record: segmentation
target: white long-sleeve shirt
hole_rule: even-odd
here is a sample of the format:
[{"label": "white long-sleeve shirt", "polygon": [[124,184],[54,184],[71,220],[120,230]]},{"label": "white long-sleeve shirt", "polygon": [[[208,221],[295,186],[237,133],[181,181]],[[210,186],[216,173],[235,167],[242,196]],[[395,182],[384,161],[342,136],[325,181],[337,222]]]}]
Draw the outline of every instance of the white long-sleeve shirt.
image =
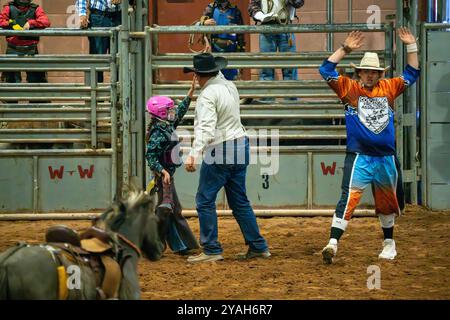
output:
[{"label": "white long-sleeve shirt", "polygon": [[198,98],[195,110],[194,127],[194,140],[190,155],[196,157],[200,156],[206,147],[246,136],[246,132],[241,122],[240,111],[240,102],[238,90],[233,82],[226,80],[220,71],[217,76],[209,80],[203,88]]}]

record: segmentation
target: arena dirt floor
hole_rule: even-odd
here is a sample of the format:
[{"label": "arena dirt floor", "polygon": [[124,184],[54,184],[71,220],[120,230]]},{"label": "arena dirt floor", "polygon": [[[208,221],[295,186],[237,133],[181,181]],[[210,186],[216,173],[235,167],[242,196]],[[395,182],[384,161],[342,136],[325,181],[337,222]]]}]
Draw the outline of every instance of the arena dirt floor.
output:
[{"label": "arena dirt floor", "polygon": [[[246,250],[239,229],[233,218],[220,218],[219,223],[219,238],[224,248],[225,261],[193,265],[187,263],[185,258],[167,251],[159,262],[141,261],[139,267],[143,299],[281,299],[285,300],[324,299],[450,299],[450,212],[431,212],[419,207],[408,207],[405,214],[397,222],[395,233],[398,255],[396,261],[380,261],[378,257],[382,243],[382,233],[377,218],[356,218],[352,220],[346,233],[340,243],[339,252],[334,265],[322,265],[321,250],[327,241],[331,219],[322,217],[312,218],[260,218],[259,222],[263,234],[269,243],[273,258],[243,262],[235,259],[236,254]],[[26,221],[20,222],[0,221],[0,251],[20,240],[26,240],[33,244],[43,241],[45,229],[51,225],[62,223],[79,230],[89,225],[89,221]],[[367,289],[368,269],[373,264],[381,269],[381,288],[372,290]],[[190,218],[189,224],[198,235],[198,218]]]}]

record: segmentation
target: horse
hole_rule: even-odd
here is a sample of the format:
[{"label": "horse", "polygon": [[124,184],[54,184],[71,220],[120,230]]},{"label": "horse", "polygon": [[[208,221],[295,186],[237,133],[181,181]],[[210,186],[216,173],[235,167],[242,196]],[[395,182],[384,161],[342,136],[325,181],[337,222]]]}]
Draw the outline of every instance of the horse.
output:
[{"label": "horse", "polygon": [[[71,235],[70,240],[71,244],[50,242],[39,245],[30,245],[23,243],[11,248],[0,254],[0,300],[8,299],[33,300],[80,299],[92,300],[102,298],[133,300],[140,299],[140,289],[137,270],[137,264],[143,250],[144,256],[152,260],[159,260],[165,247],[158,233],[158,219],[155,213],[155,196],[136,189],[131,191],[125,200],[116,200],[106,211],[93,221],[93,226],[81,235],[66,233]],[[103,284],[109,288],[110,295],[106,297],[99,283],[99,273],[103,279]],[[78,247],[79,243],[84,243],[85,247],[91,246],[93,250]],[[74,274],[68,274],[71,266]],[[106,280],[108,274],[108,280],[116,278],[116,282]],[[51,234],[48,229],[47,236]]]}]

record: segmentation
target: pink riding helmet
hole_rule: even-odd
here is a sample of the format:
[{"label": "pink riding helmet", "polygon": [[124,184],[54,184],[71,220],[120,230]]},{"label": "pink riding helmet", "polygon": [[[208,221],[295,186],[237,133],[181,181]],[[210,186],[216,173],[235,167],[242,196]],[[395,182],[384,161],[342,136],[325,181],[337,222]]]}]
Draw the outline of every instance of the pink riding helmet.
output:
[{"label": "pink riding helmet", "polygon": [[159,118],[163,120],[166,120],[168,116],[168,110],[174,108],[174,101],[168,97],[164,96],[152,96],[147,102],[146,108],[149,113],[153,116]]}]

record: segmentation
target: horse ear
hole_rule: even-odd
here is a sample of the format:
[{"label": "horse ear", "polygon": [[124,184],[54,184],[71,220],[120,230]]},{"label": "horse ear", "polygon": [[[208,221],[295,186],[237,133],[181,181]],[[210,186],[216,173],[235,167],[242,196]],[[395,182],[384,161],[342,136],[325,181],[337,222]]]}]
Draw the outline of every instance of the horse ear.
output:
[{"label": "horse ear", "polygon": [[140,192],[132,206],[132,208],[136,208],[140,206],[143,206],[149,203],[152,199],[153,198],[146,193],[147,192],[141,191]]},{"label": "horse ear", "polygon": [[129,191],[132,192],[139,193],[142,189],[143,191],[143,187],[141,184],[140,186],[139,179],[135,176],[134,176],[130,178],[129,187]]}]

